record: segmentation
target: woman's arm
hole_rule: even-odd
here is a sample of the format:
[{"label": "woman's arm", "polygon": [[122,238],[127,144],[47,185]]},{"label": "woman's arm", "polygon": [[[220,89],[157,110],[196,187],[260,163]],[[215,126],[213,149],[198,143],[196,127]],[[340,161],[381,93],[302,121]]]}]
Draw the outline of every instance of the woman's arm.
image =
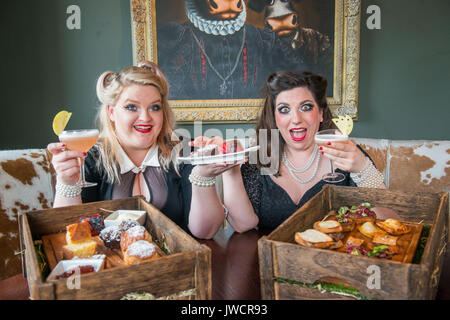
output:
[{"label": "woman's arm", "polygon": [[[188,228],[195,237],[204,239],[208,239],[212,238],[223,224],[225,217],[225,210],[217,193],[215,184],[208,186],[199,186],[197,182],[193,179],[192,184],[192,191],[191,206],[189,215]],[[193,169],[191,174],[210,180],[214,181],[216,177],[237,164],[211,164],[209,165],[201,165],[197,166]]]},{"label": "woman's arm", "polygon": [[259,220],[255,212],[244,185],[244,183],[240,167],[236,166],[223,174],[224,202],[229,211],[228,217],[228,221],[235,231],[241,233],[255,228],[258,224]]},{"label": "woman's arm", "polygon": [[87,154],[76,151],[65,151],[65,145],[62,143],[50,143],[47,148],[52,155],[52,164],[57,175],[57,182],[54,203],[53,207],[59,207],[82,204],[81,193],[81,188],[77,187],[76,185],[79,180],[80,167],[78,162],[78,158],[85,158]]},{"label": "woman's arm", "polygon": [[[376,185],[375,188],[386,189],[386,185],[381,180],[381,176],[379,172],[377,173],[376,167],[369,168],[373,163],[369,156],[355,143],[351,140],[344,142],[333,142],[326,146],[321,146],[321,152],[323,152],[324,156],[332,160],[335,166],[340,169],[354,174],[364,172],[362,171],[372,169],[372,172],[369,172],[370,174],[364,176],[363,179],[372,179]],[[367,185],[367,183],[363,183],[363,187]],[[377,174],[380,178],[379,180]]]}]

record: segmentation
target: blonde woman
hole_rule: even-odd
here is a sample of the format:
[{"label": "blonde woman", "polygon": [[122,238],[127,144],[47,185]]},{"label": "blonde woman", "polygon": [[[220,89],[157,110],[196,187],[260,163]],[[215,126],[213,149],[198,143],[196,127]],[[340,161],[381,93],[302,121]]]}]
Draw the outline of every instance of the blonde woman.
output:
[{"label": "blonde woman", "polygon": [[[107,200],[128,197],[141,194],[151,203],[181,227],[199,238],[212,238],[224,220],[224,209],[214,187],[215,177],[230,166],[206,165],[196,167],[194,171],[191,165],[177,163],[177,156],[181,145],[173,132],[174,116],[168,104],[168,82],[158,66],[150,62],[144,62],[136,66],[128,67],[118,73],[109,71],[102,74],[97,82],[97,95],[102,104],[97,115],[100,133],[99,141],[88,153],[66,150],[64,143],[50,143],[47,148],[53,155],[52,163],[57,174],[57,180],[54,207],[74,205],[86,202]],[[80,179],[78,157],[85,159],[85,179],[90,182],[97,182],[97,186],[82,189],[77,183]]]}]

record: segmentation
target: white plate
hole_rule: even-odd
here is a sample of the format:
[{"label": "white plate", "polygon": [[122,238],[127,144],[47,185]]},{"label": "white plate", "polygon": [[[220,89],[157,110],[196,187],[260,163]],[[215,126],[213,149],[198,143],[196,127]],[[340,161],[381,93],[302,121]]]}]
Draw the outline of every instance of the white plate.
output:
[{"label": "white plate", "polygon": [[65,272],[73,269],[77,267],[82,266],[92,265],[94,268],[94,272],[97,272],[103,269],[104,265],[105,255],[96,255],[86,259],[81,259],[75,258],[71,260],[63,260],[58,263],[52,271],[47,278],[47,281],[58,280],[62,280],[56,278],[61,275]]},{"label": "white plate", "polygon": [[105,227],[108,227],[114,225],[120,225],[120,224],[123,220],[119,219],[118,221],[117,218],[122,215],[133,215],[137,217],[135,218],[129,218],[135,220],[141,225],[144,225],[145,221],[146,213],[146,211],[138,210],[117,210],[112,213],[105,219],[104,218],[104,223]]},{"label": "white plate", "polygon": [[238,152],[232,153],[223,154],[208,156],[202,156],[194,155],[187,157],[180,157],[179,160],[183,162],[187,162],[193,165],[220,163],[239,161],[243,160],[247,157],[249,153],[259,150],[260,146],[254,146],[243,150]]}]

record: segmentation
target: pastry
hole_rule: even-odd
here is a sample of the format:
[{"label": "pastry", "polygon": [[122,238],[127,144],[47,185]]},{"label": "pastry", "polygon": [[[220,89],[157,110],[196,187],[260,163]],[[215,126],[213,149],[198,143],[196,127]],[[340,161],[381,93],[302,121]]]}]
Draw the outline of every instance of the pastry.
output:
[{"label": "pastry", "polygon": [[118,227],[120,226],[114,225],[103,229],[100,233],[100,237],[108,248],[115,249],[119,249],[120,247],[120,242],[123,231],[123,230]]},{"label": "pastry", "polygon": [[361,247],[364,242],[364,240],[359,238],[356,238],[352,236],[349,236],[347,240],[346,245],[348,247],[352,247],[356,246]]},{"label": "pastry", "polygon": [[122,234],[120,242],[120,247],[123,253],[125,253],[126,252],[128,247],[133,243],[140,240],[144,240],[152,243],[152,239],[145,227],[139,225],[129,229]]},{"label": "pastry", "polygon": [[66,235],[66,240],[67,244],[63,248],[63,253],[64,259],[71,259],[76,256],[80,258],[85,258],[91,256],[95,254],[97,249],[97,242],[92,239],[91,234],[90,225],[86,222],[81,222],[83,223],[72,224],[66,227],[67,230]]},{"label": "pastry", "polygon": [[155,245],[147,241],[143,240],[138,240],[138,241],[131,243],[124,254],[124,260],[127,265],[138,263],[155,259],[160,256],[157,254]]},{"label": "pastry", "polygon": [[385,234],[385,232],[379,228],[372,222],[368,221],[370,222],[366,222],[360,225],[358,225],[358,230],[364,235],[370,238],[372,238],[376,235]]},{"label": "pastry", "polygon": [[408,233],[412,230],[411,229],[410,227],[404,224],[403,224],[397,220],[393,219],[387,219],[384,221],[378,221],[376,224],[381,228],[390,234],[395,235],[400,235]]},{"label": "pastry", "polygon": [[397,245],[397,241],[398,237],[392,236],[385,234],[378,234],[376,235],[375,235],[372,241],[377,244],[381,244],[393,246]]}]

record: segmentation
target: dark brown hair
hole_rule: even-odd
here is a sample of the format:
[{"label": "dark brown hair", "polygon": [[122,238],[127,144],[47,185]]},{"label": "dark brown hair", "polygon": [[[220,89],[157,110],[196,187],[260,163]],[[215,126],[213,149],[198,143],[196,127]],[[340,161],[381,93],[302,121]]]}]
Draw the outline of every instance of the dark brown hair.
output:
[{"label": "dark brown hair", "polygon": [[[267,129],[267,155],[271,157],[271,129],[277,129],[275,117],[275,102],[278,95],[284,91],[299,87],[307,88],[312,94],[316,103],[323,112],[323,122],[319,125],[319,130],[336,128],[332,121],[332,116],[328,107],[326,94],[328,82],[326,78],[320,75],[309,72],[279,71],[270,75],[267,80],[262,89],[262,93],[264,100],[263,108],[258,118],[256,126],[256,132],[259,145],[259,131],[262,129]],[[281,135],[278,135],[279,139],[279,163],[281,163],[282,156],[285,146],[285,142]],[[263,167],[267,167],[271,164],[262,165],[258,158],[257,166],[260,170]],[[279,176],[279,171],[274,176]]]}]

